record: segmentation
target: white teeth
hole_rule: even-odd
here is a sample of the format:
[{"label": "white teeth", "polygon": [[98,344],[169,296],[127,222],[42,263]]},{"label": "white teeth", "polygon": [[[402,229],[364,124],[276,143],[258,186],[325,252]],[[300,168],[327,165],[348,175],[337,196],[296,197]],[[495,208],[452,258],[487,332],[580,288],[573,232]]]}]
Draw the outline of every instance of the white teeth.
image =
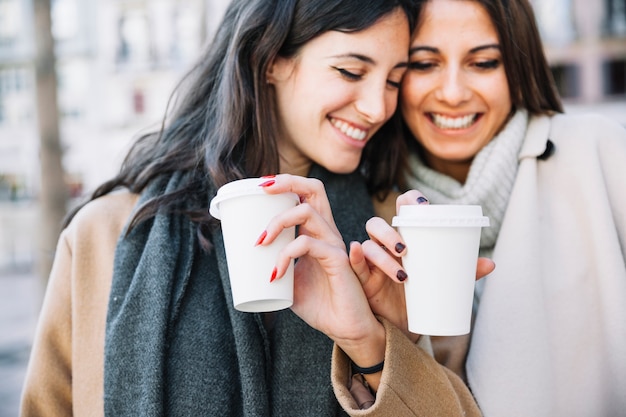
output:
[{"label": "white teeth", "polygon": [[348,123],[335,119],[331,118],[330,120],[334,127],[338,129],[343,133],[353,139],[361,141],[365,139],[367,135],[367,131],[362,130],[348,124]]},{"label": "white teeth", "polygon": [[444,116],[436,114],[432,114],[432,120],[436,126],[442,129],[462,129],[470,127],[476,119],[476,114],[467,115],[462,117],[454,118]]}]

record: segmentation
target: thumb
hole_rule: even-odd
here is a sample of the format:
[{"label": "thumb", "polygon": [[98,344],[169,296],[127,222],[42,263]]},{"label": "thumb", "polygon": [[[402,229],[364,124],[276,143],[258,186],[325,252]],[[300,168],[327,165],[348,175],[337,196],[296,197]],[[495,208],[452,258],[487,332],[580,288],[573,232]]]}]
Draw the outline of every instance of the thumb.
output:
[{"label": "thumb", "polygon": [[359,279],[362,285],[368,280],[370,274],[370,270],[363,252],[362,245],[358,242],[354,241],[350,243],[349,258],[350,263],[353,270]]}]

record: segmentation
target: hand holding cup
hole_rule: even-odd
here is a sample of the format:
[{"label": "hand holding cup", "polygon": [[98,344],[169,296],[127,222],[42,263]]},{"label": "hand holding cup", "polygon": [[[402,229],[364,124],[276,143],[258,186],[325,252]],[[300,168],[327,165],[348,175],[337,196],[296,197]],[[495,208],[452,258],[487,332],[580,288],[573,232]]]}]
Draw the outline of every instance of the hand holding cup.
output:
[{"label": "hand holding cup", "polygon": [[[417,332],[409,332],[407,310],[405,296],[405,283],[420,276],[425,271],[409,271],[404,268],[402,256],[407,254],[410,248],[404,238],[382,218],[374,217],[367,224],[367,230],[371,239],[360,244],[355,242],[351,246],[350,255],[351,263],[361,282],[370,305],[374,313],[384,317],[403,330],[408,337],[414,341],[420,336]],[[429,205],[428,201],[423,194],[416,190],[411,190],[399,196],[396,203],[397,213],[403,205]],[[479,258],[473,262],[473,277],[478,280],[493,271],[495,264],[487,258]],[[451,254],[448,262],[453,262],[454,258]]]}]

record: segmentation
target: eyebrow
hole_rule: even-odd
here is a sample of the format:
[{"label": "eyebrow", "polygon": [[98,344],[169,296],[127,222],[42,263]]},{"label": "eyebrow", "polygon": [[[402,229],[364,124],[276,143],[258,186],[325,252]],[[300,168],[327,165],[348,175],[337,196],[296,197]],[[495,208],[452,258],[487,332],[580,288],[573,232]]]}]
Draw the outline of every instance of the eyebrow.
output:
[{"label": "eyebrow", "polygon": [[[376,61],[370,57],[365,55],[354,53],[343,54],[339,55],[331,56],[331,58],[349,58],[358,60],[367,63],[371,65],[375,65]],[[395,65],[394,68],[403,68],[408,67],[408,61],[402,61]]]},{"label": "eyebrow", "polygon": [[[425,51],[435,53],[440,53],[439,49],[435,47],[425,46],[416,46],[409,49],[409,55],[421,51]],[[481,45],[470,49],[469,53],[475,53],[483,50],[490,49],[495,49],[500,50],[500,44],[487,44],[485,45]]]}]

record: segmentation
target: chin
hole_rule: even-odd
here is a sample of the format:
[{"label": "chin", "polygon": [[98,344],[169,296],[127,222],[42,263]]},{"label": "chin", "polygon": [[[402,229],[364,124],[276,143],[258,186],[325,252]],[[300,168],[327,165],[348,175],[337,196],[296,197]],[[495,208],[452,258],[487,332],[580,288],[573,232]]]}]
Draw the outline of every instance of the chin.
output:
[{"label": "chin", "polygon": [[352,163],[346,164],[347,163],[340,164],[336,163],[330,164],[321,164],[324,168],[333,173],[338,174],[349,174],[355,171],[358,167],[358,160],[356,163]]}]

